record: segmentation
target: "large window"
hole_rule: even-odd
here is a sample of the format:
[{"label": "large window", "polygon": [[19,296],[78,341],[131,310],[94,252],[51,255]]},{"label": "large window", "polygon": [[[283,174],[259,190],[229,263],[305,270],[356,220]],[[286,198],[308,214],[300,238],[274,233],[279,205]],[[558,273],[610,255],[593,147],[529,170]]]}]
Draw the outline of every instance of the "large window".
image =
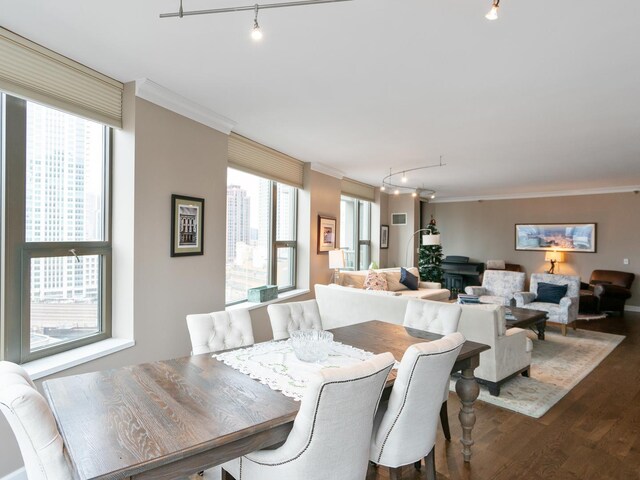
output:
[{"label": "large window", "polygon": [[111,247],[108,237],[108,194],[110,130],[104,125],[37,104],[5,96],[6,126],[12,133],[5,132],[6,146],[3,165],[6,176],[17,182],[3,193],[7,205],[18,206],[4,212],[5,232],[15,232],[6,236],[7,255],[19,254],[6,259],[4,267],[15,265],[14,269],[6,270],[7,278],[15,280],[14,271],[19,273],[20,281],[5,283],[5,299],[18,305],[9,306],[7,318],[8,359],[24,362],[106,338],[110,335],[110,275]]},{"label": "large window", "polygon": [[283,184],[233,169],[228,169],[227,194],[226,288],[226,304],[232,304],[246,301],[248,289],[265,285],[277,285],[279,292],[294,288],[296,284],[296,221],[297,189]]},{"label": "large window", "polygon": [[341,196],[340,224],[340,248],[344,250],[345,258],[345,268],[352,270],[362,270],[368,268],[371,261],[371,203],[369,202],[346,196]]}]

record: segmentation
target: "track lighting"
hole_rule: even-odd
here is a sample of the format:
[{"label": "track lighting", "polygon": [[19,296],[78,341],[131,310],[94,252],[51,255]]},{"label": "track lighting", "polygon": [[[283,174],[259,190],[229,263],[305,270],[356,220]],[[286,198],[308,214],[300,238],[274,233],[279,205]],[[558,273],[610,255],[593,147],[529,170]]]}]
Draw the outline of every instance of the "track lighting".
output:
[{"label": "track lighting", "polygon": [[251,34],[251,36],[254,41],[258,41],[262,39],[263,37],[260,27],[258,23],[258,18],[259,6],[257,3],[254,8],[255,8],[254,25]]},{"label": "track lighting", "polygon": [[486,19],[490,20],[494,20],[498,19],[498,14],[499,4],[500,0],[493,0],[493,4],[491,9],[485,16]]},{"label": "track lighting", "polygon": [[412,192],[412,197],[414,197],[414,198],[418,196],[418,195],[417,191],[413,191],[415,192]]},{"label": "track lighting", "polygon": [[408,180],[406,176],[406,172],[403,172],[401,179],[402,184],[403,183],[407,183]]},{"label": "track lighting", "polygon": [[395,195],[399,195],[400,192],[397,188],[394,192]]},{"label": "track lighting", "polygon": [[380,191],[383,192],[387,191],[395,195],[404,194],[411,194],[412,197],[421,197],[425,199],[435,197],[435,190],[418,184],[418,179],[412,177],[410,182],[407,173],[431,168],[442,167],[446,165],[442,161],[442,155],[437,164],[428,165],[419,167],[401,170],[394,173],[389,167],[389,174],[384,177],[381,183]]},{"label": "track lighting", "polygon": [[383,184],[380,188],[380,191],[385,191],[386,189],[386,188]]}]

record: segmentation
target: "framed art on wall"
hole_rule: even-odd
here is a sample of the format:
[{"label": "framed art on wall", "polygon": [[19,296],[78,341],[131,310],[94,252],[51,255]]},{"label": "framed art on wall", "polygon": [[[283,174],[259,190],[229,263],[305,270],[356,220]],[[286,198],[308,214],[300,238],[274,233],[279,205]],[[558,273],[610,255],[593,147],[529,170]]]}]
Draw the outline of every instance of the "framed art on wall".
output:
[{"label": "framed art on wall", "polygon": [[383,249],[388,249],[389,233],[389,226],[387,225],[381,225],[380,238],[380,248]]},{"label": "framed art on wall", "polygon": [[336,218],[318,215],[317,252],[320,253],[325,253],[336,248]]},{"label": "framed art on wall", "polygon": [[574,223],[570,224],[515,224],[515,250],[548,251],[581,252],[596,253],[596,223]]},{"label": "framed art on wall", "polygon": [[171,212],[172,212],[171,229],[171,257],[184,256],[203,255],[203,238],[204,216],[204,199],[173,194]]}]

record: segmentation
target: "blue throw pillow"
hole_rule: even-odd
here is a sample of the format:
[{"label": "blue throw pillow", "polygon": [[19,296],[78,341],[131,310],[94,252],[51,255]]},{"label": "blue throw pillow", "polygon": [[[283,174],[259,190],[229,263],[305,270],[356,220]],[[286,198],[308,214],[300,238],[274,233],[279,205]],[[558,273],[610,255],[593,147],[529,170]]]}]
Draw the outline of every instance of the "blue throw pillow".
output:
[{"label": "blue throw pillow", "polygon": [[547,283],[539,282],[537,289],[537,296],[535,301],[540,302],[559,304],[561,299],[567,294],[568,285],[559,285]]},{"label": "blue throw pillow", "polygon": [[419,278],[414,275],[403,267],[401,267],[400,283],[404,285],[411,290],[418,290],[419,282]]}]

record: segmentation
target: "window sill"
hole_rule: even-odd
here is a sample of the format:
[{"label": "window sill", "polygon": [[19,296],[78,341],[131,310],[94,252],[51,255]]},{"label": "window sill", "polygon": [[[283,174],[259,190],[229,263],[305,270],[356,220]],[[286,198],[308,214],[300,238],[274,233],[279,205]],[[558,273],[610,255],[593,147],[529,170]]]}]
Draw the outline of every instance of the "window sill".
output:
[{"label": "window sill", "polygon": [[292,290],[282,293],[280,293],[276,299],[271,300],[259,303],[249,302],[245,302],[229,306],[224,309],[227,311],[243,309],[252,310],[271,304],[276,303],[310,293],[310,289],[295,289],[297,290]]},{"label": "window sill", "polygon": [[112,338],[40,359],[29,362],[22,365],[29,374],[33,380],[39,379],[85,363],[131,347],[135,345],[134,341],[129,339]]}]

